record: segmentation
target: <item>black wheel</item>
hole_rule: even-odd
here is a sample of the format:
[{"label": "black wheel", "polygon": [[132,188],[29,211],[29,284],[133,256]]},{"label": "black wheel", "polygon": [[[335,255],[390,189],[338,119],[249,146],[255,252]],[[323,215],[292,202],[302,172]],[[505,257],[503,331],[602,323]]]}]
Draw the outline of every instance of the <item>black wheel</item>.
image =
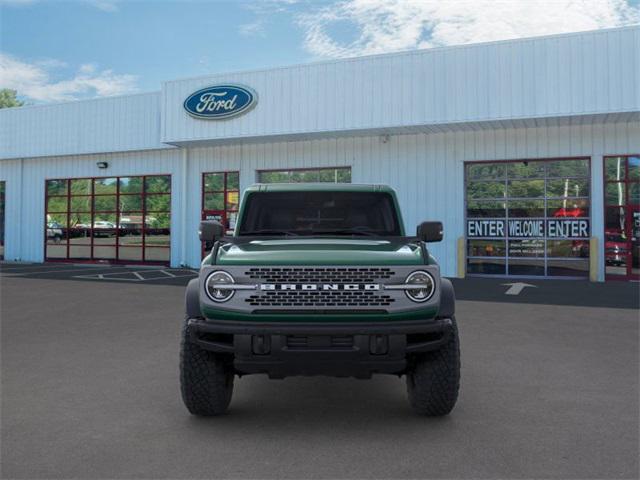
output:
[{"label": "black wheel", "polygon": [[409,401],[412,407],[417,413],[428,416],[440,416],[449,414],[455,405],[458,395],[460,380],[460,355],[457,325],[454,317],[452,317],[453,330],[447,343],[438,350],[421,355],[415,359],[407,374],[407,388]]},{"label": "black wheel", "polygon": [[180,379],[182,399],[185,405],[191,414],[201,416],[213,416],[225,413],[231,400],[233,389],[234,374],[226,362],[224,357],[205,350],[190,341],[188,318],[183,324],[180,359]]}]

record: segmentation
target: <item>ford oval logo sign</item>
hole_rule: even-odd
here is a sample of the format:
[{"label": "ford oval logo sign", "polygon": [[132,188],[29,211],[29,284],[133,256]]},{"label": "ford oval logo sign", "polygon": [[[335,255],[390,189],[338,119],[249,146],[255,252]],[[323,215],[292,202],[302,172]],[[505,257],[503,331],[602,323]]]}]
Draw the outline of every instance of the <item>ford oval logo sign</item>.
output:
[{"label": "ford oval logo sign", "polygon": [[253,90],[245,86],[235,85],[215,85],[197,91],[190,95],[184,102],[184,108],[193,117],[205,119],[225,119],[239,115],[248,111],[257,103],[257,95]]}]

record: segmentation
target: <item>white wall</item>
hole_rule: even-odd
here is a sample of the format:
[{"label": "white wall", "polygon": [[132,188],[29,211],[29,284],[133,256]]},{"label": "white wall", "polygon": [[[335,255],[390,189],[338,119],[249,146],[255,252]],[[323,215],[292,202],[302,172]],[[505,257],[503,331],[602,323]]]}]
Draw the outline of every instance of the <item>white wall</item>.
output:
[{"label": "white wall", "polygon": [[160,92],[149,93],[70,102],[20,107],[0,110],[0,159],[26,157],[80,154],[101,152],[126,151],[148,149],[171,148],[160,142]]},{"label": "white wall", "polygon": [[22,204],[21,199],[22,177],[22,162],[19,160],[8,160],[0,162],[0,181],[5,181],[5,238],[4,259],[19,259],[21,255],[21,247],[20,228],[22,215],[21,212]]},{"label": "white wall", "polygon": [[[247,72],[220,73],[196,78],[165,82],[162,91],[162,141],[172,143],[253,138],[264,136],[298,136],[311,133],[339,132],[481,122],[631,112],[640,111],[640,26],[626,28],[471,45],[430,49]],[[255,108],[246,114],[222,121],[209,121],[190,117],[183,109],[183,100],[200,88],[227,82],[246,84],[256,90],[260,99]]]},{"label": "white wall", "polygon": [[[256,181],[256,170],[280,168],[331,166],[351,166],[353,183],[386,183],[396,189],[402,209],[407,232],[412,232],[416,224],[423,220],[440,220],[444,222],[445,242],[431,245],[430,249],[439,260],[446,275],[456,275],[456,239],[464,235],[464,204],[463,165],[467,161],[524,159],[572,156],[592,156],[592,234],[603,240],[602,195],[602,155],[640,153],[640,122],[626,123],[557,127],[546,127],[390,136],[387,143],[383,143],[381,137],[366,137],[190,149],[188,155],[189,174],[187,190],[191,192],[189,209],[199,208],[200,198],[192,193],[200,191],[200,174],[206,171],[241,170],[241,189]],[[198,260],[197,240],[192,239],[187,249],[190,254],[188,261],[193,264]],[[196,231],[198,218],[191,216],[187,229]],[[600,272],[604,269],[604,261],[601,253]]]},{"label": "white wall", "polygon": [[[184,198],[184,192],[178,179],[182,177],[181,152],[176,149],[125,153],[63,157],[51,157],[43,159],[29,159],[9,161],[0,161],[0,180],[6,179],[6,224],[5,259],[41,262],[44,256],[44,233],[45,183],[46,179],[90,177],[101,177],[152,174],[172,174],[172,212],[180,212],[180,201]],[[171,245],[172,263],[179,263],[178,255],[180,251],[179,237],[172,236]],[[99,161],[106,161],[110,166],[105,170],[99,169],[95,163]],[[177,221],[174,214],[171,222]],[[172,224],[175,228],[180,226]]]},{"label": "white wall", "polygon": [[[592,156],[592,233],[603,241],[602,199],[602,156],[608,154],[640,154],[640,122],[574,126],[540,127],[390,136],[386,144],[381,137],[364,137],[182,149],[24,160],[22,178],[23,190],[14,186],[19,178],[19,162],[0,162],[0,179],[7,178],[7,226],[6,259],[43,260],[44,181],[48,178],[150,174],[172,174],[172,265],[186,264],[198,266],[200,249],[196,233],[200,217],[202,172],[240,170],[242,190],[256,181],[256,170],[264,169],[333,166],[351,166],[353,183],[387,183],[397,190],[408,233],[419,221],[430,219],[444,221],[445,241],[430,247],[439,260],[446,275],[456,275],[456,239],[464,234],[464,209],[463,166],[464,161],[585,156]],[[107,161],[110,165],[107,171],[96,169],[96,161]],[[600,272],[604,270],[603,255],[600,251]]]},{"label": "white wall", "polygon": [[[165,143],[194,145],[200,141],[236,144],[243,138],[269,142],[268,136],[294,138],[361,134],[368,135],[382,130],[404,133],[485,125],[511,128],[516,123],[570,118],[572,122],[590,121],[637,120],[640,105],[640,26],[616,29],[413,51],[246,72],[218,73],[202,77],[166,82],[158,92],[0,110],[0,159],[26,158],[172,148]],[[244,115],[222,121],[207,121],[190,117],[183,108],[184,99],[199,88],[222,82],[245,83],[258,92],[259,100],[256,107]]]}]

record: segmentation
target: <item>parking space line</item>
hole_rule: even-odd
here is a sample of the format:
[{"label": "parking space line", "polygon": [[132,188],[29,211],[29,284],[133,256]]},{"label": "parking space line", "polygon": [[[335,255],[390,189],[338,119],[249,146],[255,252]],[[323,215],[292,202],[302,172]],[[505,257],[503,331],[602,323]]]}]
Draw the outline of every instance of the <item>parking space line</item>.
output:
[{"label": "parking space line", "polygon": [[60,273],[80,271],[84,272],[92,270],[122,270],[126,271],[125,267],[106,267],[86,267],[67,269],[43,270],[31,269],[21,269],[17,271],[13,271],[7,272],[6,269],[0,269],[0,275],[6,274],[7,275],[33,275],[53,273]]},{"label": "parking space line", "polygon": [[[104,275],[100,274],[101,275],[78,276],[71,277],[73,278],[95,280],[114,281],[137,282],[146,282],[160,280],[169,280],[165,277],[147,278],[122,278],[112,277],[108,278]],[[170,278],[185,278],[187,277],[192,278],[196,276],[195,274],[193,275],[175,275]]]},{"label": "parking space line", "polygon": [[[175,274],[169,271],[162,269],[156,269],[158,270],[134,271],[104,272],[100,273],[95,273],[88,275],[76,275],[71,278],[78,278],[96,280],[111,280],[135,282],[142,282],[160,280],[166,280],[169,278],[176,278],[193,277],[197,276],[197,271],[193,270],[185,269],[178,270],[181,272],[189,272],[185,274]],[[155,273],[164,275],[150,278],[146,277],[147,274],[155,274]]]},{"label": "parking space line", "polygon": [[[161,277],[157,277],[155,278],[146,279],[143,281],[167,280],[167,278]],[[190,277],[192,278],[196,276],[194,275],[174,275],[173,278],[179,278]]]},{"label": "parking space line", "polygon": [[127,264],[122,266],[129,268],[142,269],[146,269],[157,270],[160,265],[149,265],[131,264]]},{"label": "parking space line", "polygon": [[[79,279],[98,280],[112,280],[136,282],[144,281],[144,278],[141,278],[140,276],[132,278],[131,277],[127,278],[119,278],[111,275],[117,275],[115,274],[93,274],[89,275],[76,275],[69,278]],[[133,272],[122,272],[118,275],[129,274],[133,274]]]},{"label": "parking space line", "polygon": [[156,266],[152,268],[138,265],[138,266],[117,265],[61,264],[62,265],[42,264],[14,265],[9,266],[0,264],[0,277],[9,278],[29,278],[33,279],[42,278],[68,279],[111,280],[118,280],[127,282],[140,282],[186,278],[192,278],[198,275],[198,269],[182,268],[173,269]]}]

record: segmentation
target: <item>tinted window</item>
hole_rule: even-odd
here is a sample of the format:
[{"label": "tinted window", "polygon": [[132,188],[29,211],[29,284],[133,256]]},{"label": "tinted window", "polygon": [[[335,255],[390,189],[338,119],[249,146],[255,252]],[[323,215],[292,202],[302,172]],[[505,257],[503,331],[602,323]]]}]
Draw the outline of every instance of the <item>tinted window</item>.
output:
[{"label": "tinted window", "polygon": [[483,259],[477,258],[469,258],[467,265],[467,272],[471,274],[477,274],[504,275],[506,271],[506,262],[504,259],[484,258]]},{"label": "tinted window", "polygon": [[541,178],[545,176],[545,162],[527,161],[522,162],[513,162],[507,164],[508,178]]},{"label": "tinted window", "polygon": [[515,198],[544,197],[545,191],[545,184],[544,180],[518,180],[514,181],[509,181],[507,196]]},{"label": "tinted window", "polygon": [[47,183],[47,195],[67,195],[67,191],[68,181],[66,180],[49,180],[45,183]]},{"label": "tinted window", "polygon": [[610,157],[605,159],[604,169],[605,171],[605,179],[611,181],[620,180],[624,180],[625,176],[625,157]]},{"label": "tinted window", "polygon": [[117,185],[118,181],[117,178],[102,178],[100,179],[95,179],[94,188],[94,192],[96,195],[103,194],[117,194]]},{"label": "tinted window", "polygon": [[505,245],[505,241],[501,240],[469,240],[467,243],[468,256],[496,256],[501,257],[505,256],[506,250]]},{"label": "tinted window", "polygon": [[588,177],[589,173],[589,161],[586,159],[581,159],[577,160],[561,160],[549,162],[547,164],[547,177]]},{"label": "tinted window", "polygon": [[468,198],[493,198],[495,199],[505,197],[505,186],[504,182],[472,182],[467,187],[467,192]]},{"label": "tinted window", "polygon": [[533,239],[529,240],[509,240],[508,255],[512,257],[543,257],[545,252],[544,247],[544,239]]},{"label": "tinted window", "polygon": [[224,191],[224,172],[218,172],[216,173],[204,174],[204,191],[210,192],[211,191]]},{"label": "tinted window", "polygon": [[[583,268],[589,257],[590,178],[589,159],[575,159],[524,160],[488,163],[469,163],[465,165],[467,258],[467,270],[468,274],[538,276],[542,275],[575,276],[586,276],[589,272]],[[630,197],[640,201],[640,191],[610,183],[605,189],[606,198],[616,202],[626,194]],[[608,161],[605,166],[610,178],[615,178],[619,169],[625,170],[625,162]],[[607,225],[615,223],[617,211],[611,210]],[[551,260],[560,262],[552,265]]]},{"label": "tinted window", "polygon": [[248,198],[239,232],[240,235],[269,235],[291,233],[297,235],[327,234],[332,235],[365,235],[369,234],[380,235],[400,235],[400,229],[392,197],[387,193],[367,192],[260,192],[251,194]]},{"label": "tinted window", "polygon": [[589,217],[589,199],[572,199],[568,200],[547,200],[547,216],[557,218],[570,217]]},{"label": "tinted window", "polygon": [[92,179],[72,179],[70,182],[71,195],[90,195],[92,192]]},{"label": "tinted window", "polygon": [[563,179],[561,180],[549,180],[547,183],[547,197],[586,197],[590,195],[590,183],[588,179]]},{"label": "tinted window", "polygon": [[512,200],[508,202],[509,217],[516,218],[544,217],[544,200]]},{"label": "tinted window", "polygon": [[640,180],[640,157],[636,156],[628,157],[628,176],[629,180],[636,180],[634,181]]},{"label": "tinted window", "polygon": [[607,204],[612,205],[625,205],[625,191],[626,187],[625,183],[621,182],[615,182],[613,183],[607,183],[605,191],[605,200]]},{"label": "tinted window", "polygon": [[505,202],[495,201],[469,201],[467,205],[467,216],[471,218],[482,217],[486,218],[489,217],[505,217]]},{"label": "tinted window", "polygon": [[500,164],[481,163],[477,164],[472,164],[467,167],[467,178],[470,180],[481,180],[504,179],[505,173],[505,164]]},{"label": "tinted window", "polygon": [[171,176],[146,176],[145,179],[145,185],[146,193],[166,193],[170,192],[171,182]]},{"label": "tinted window", "polygon": [[339,167],[337,168],[305,169],[270,171],[262,171],[258,173],[258,179],[260,183],[315,183],[319,182],[326,183],[351,183],[351,167]]},{"label": "tinted window", "polygon": [[122,177],[119,179],[120,187],[120,194],[135,193],[141,193],[143,188],[142,186],[143,182],[143,177]]},{"label": "tinted window", "polygon": [[170,176],[160,176],[117,177],[88,179],[48,180],[46,186],[46,258],[55,258],[133,261],[166,261],[170,254]]}]

